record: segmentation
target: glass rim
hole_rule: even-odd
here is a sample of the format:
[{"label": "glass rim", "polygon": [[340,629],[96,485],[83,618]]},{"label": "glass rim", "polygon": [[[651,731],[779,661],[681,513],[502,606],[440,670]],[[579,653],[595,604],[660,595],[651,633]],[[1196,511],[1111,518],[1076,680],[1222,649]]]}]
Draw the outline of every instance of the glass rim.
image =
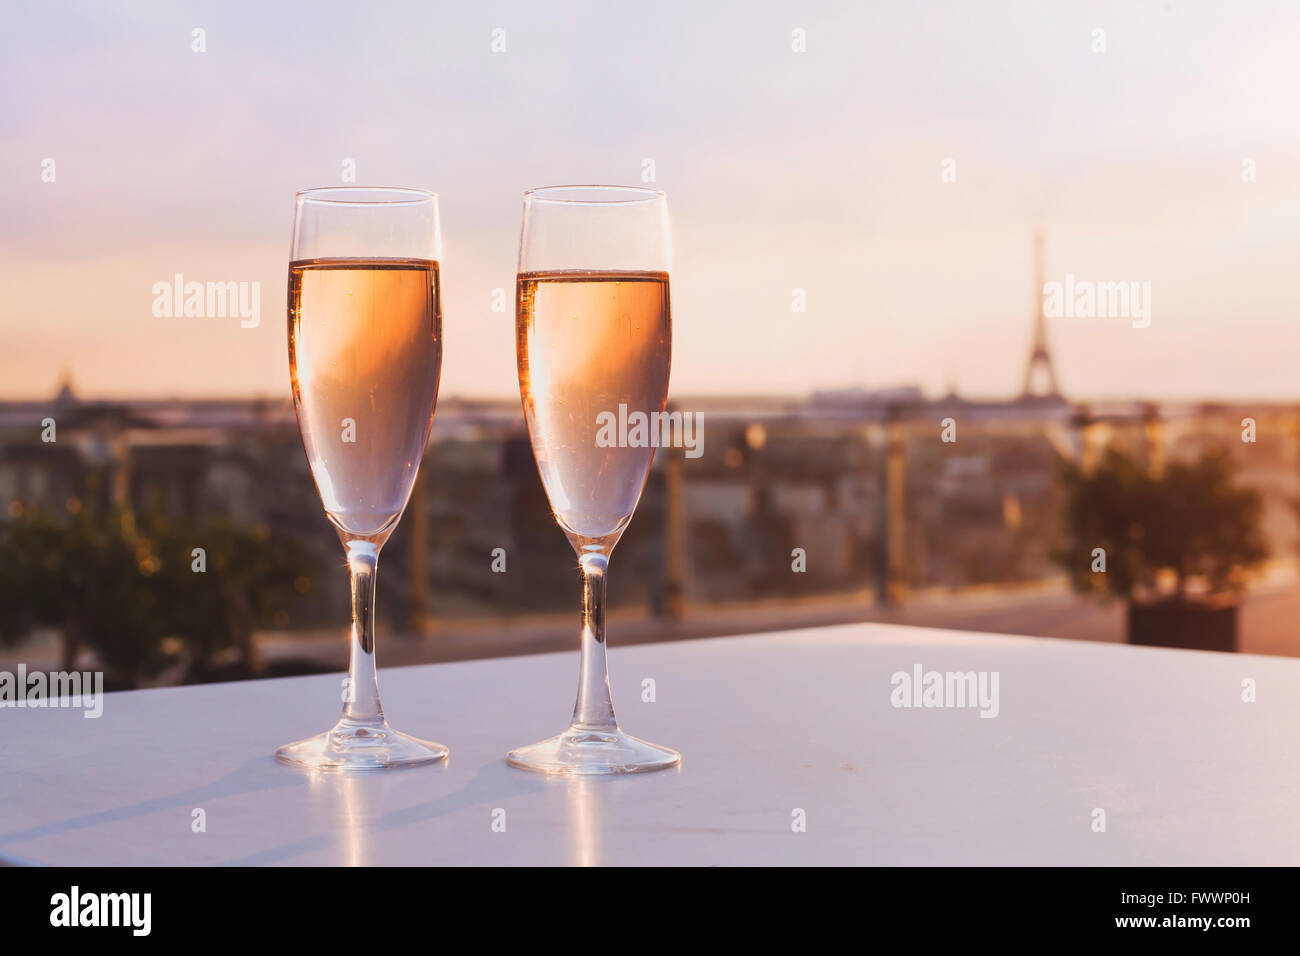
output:
[{"label": "glass rim", "polygon": [[[560,205],[633,205],[650,203],[666,199],[666,193],[660,190],[643,187],[605,184],[564,184],[528,188],[524,193],[525,199]],[[624,198],[577,198],[563,194],[584,192],[608,195],[625,194]]]},{"label": "glass rim", "polygon": [[[394,186],[327,186],[300,190],[294,194],[297,200],[323,204],[351,206],[372,206],[417,205],[427,203],[437,203],[438,193],[416,187]],[[385,198],[346,198],[343,194],[364,194]]]}]

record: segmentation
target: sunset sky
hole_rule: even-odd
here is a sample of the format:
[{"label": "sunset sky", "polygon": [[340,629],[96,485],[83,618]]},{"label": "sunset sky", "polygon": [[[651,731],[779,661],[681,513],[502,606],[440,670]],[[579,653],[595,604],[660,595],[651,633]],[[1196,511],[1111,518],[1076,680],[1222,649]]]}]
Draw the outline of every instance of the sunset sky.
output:
[{"label": "sunset sky", "polygon": [[[513,315],[492,311],[493,289],[512,290],[523,188],[553,183],[639,183],[648,158],[673,215],[674,393],[801,393],[818,388],[909,384],[991,397],[1019,392],[1033,316],[1031,236],[1040,223],[1047,235],[1047,278],[1151,282],[1152,325],[1139,330],[1123,319],[1052,319],[1048,329],[1063,388],[1070,397],[1300,397],[1300,3],[1200,3],[1139,0],[1121,3],[685,3],[640,4],[424,3],[8,3],[0,44],[0,398],[46,397],[66,367],[84,396],[288,395],[283,299],[294,191],[340,183],[344,159],[356,159],[357,183],[421,186],[442,196],[446,396],[515,396]],[[261,282],[261,326],[245,330],[236,319],[155,318],[151,286],[180,272],[188,279]],[[807,312],[791,312],[793,289],[806,289]],[[206,52],[191,52],[193,29],[205,30]],[[806,53],[791,50],[794,29],[806,30]],[[955,159],[956,182],[940,180],[944,159]],[[1258,181],[1243,183],[1243,160],[1253,159]],[[493,29],[504,30],[505,52],[492,52]],[[54,159],[55,182],[42,182],[43,160]],[[1105,52],[1092,52],[1096,28],[1105,31]]]}]

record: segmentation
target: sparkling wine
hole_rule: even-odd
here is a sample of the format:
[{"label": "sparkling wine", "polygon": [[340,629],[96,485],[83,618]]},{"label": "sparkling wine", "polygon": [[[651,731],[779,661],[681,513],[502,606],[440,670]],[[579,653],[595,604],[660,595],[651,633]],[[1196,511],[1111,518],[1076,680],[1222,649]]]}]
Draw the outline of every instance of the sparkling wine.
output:
[{"label": "sparkling wine", "polygon": [[598,440],[602,418],[662,413],[666,402],[671,356],[671,331],[668,275],[664,272],[612,272],[560,271],[520,273],[517,288],[517,361],[524,412],[543,483],[560,526],[581,546],[623,532],[638,502],[655,450],[654,443],[614,444]]},{"label": "sparkling wine", "polygon": [[295,405],[306,452],[327,515],[340,528],[353,534],[376,535],[392,526],[405,508],[428,439],[438,392],[442,347],[438,263],[422,259],[311,259],[291,262],[289,282],[289,352]]}]

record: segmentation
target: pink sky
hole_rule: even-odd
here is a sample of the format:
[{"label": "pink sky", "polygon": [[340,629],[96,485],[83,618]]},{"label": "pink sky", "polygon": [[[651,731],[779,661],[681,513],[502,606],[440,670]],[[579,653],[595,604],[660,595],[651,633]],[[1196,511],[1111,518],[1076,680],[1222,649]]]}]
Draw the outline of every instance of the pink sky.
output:
[{"label": "pink sky", "polygon": [[[288,395],[283,306],[293,191],[340,183],[343,159],[356,159],[358,184],[422,185],[442,194],[446,347],[443,395],[516,395],[512,315],[491,311],[494,289],[512,289],[522,189],[551,182],[639,182],[648,157],[674,217],[674,392],[802,392],[817,388],[917,383],[929,390],[1008,396],[1020,388],[1032,317],[1031,233],[1041,223],[1048,236],[1048,277],[1152,283],[1151,328],[1119,320],[1053,319],[1049,331],[1063,388],[1073,396],[1300,398],[1294,369],[1300,356],[1300,123],[1300,7],[1286,3],[884,4],[860,11],[841,4],[661,4],[612,13],[607,5],[495,4],[489,12],[411,3],[408,16],[376,17],[357,4],[139,4],[129,10],[41,5],[16,10],[0,43],[5,98],[0,103],[0,288],[0,397],[51,395],[62,368],[72,369],[80,392],[97,395]],[[179,271],[188,279],[261,282],[262,324],[246,330],[235,319],[155,318],[150,287]],[[791,312],[793,289],[806,289],[807,312]],[[206,53],[191,52],[193,28],[206,30]],[[793,29],[806,30],[807,53],[791,51]],[[941,163],[956,160],[957,182],[941,182]],[[1106,30],[1106,52],[1092,53],[1093,29]],[[41,182],[43,159],[55,159],[56,180]],[[491,52],[495,28],[505,30],[506,52]],[[1254,160],[1258,181],[1242,183],[1245,158]]]}]

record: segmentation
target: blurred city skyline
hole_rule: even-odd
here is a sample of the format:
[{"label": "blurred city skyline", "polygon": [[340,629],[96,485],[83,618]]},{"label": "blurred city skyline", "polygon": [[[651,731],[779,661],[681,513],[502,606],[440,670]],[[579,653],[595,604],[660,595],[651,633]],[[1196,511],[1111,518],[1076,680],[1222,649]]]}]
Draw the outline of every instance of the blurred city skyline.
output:
[{"label": "blurred city skyline", "polygon": [[[393,7],[390,17],[353,4],[14,4],[0,50],[6,97],[0,108],[0,149],[2,399],[50,397],[66,371],[84,396],[289,396],[283,305],[293,191],[342,183],[343,162],[355,160],[357,184],[419,185],[441,193],[444,245],[445,396],[511,398],[516,392],[512,302],[522,189],[553,182],[641,182],[647,159],[670,202],[674,236],[674,394],[800,394],[821,389],[918,385],[931,394],[1019,395],[1033,330],[1033,232],[1046,232],[1046,280],[1150,281],[1153,321],[1143,330],[1122,319],[1049,319],[1047,331],[1061,389],[1068,397],[1300,398],[1293,369],[1300,352],[1300,293],[1291,277],[1300,254],[1300,131],[1294,121],[1300,5],[1145,3],[838,8],[831,4],[675,4],[615,11],[594,3],[561,4],[558,13],[505,2],[478,11],[445,4]],[[181,273],[187,280],[261,283],[260,326],[241,329],[238,319],[155,318],[151,286]],[[805,290],[807,312],[791,311],[794,289]],[[507,312],[492,312],[495,289],[506,290]],[[792,50],[794,30],[805,30],[806,52]],[[202,28],[205,52],[192,52],[193,29]],[[45,159],[54,159],[55,181],[42,181]]]}]

